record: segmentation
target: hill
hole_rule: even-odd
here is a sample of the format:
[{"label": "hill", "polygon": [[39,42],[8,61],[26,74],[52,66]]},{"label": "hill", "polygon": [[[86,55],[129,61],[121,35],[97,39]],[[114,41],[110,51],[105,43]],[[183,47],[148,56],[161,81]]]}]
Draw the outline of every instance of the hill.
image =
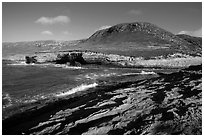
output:
[{"label": "hill", "polygon": [[177,36],[183,39],[189,43],[193,44],[191,45],[195,47],[197,48],[195,48],[198,52],[202,50],[202,38],[200,37],[195,37],[183,34],[181,34],[177,35]]},{"label": "hill", "polygon": [[145,22],[135,22],[133,23],[124,23],[115,25],[109,28],[97,31],[87,39],[71,41],[56,41],[52,40],[48,41],[37,41],[27,42],[7,43],[3,43],[3,57],[6,56],[17,54],[33,53],[41,51],[49,51],[53,52],[65,50],[87,50],[95,52],[99,52],[107,54],[114,54],[127,56],[138,57],[142,57],[146,59],[158,57],[160,56],[167,57],[167,56],[179,53],[194,56],[201,56],[201,38],[198,38],[185,35],[176,35],[161,28],[153,24]]},{"label": "hill", "polygon": [[141,56],[149,58],[150,57],[154,57],[163,55],[167,56],[168,54],[181,53],[192,55],[197,55],[201,53],[201,44],[197,43],[193,43],[188,40],[178,36],[159,27],[153,24],[145,22],[136,22],[132,23],[124,23],[115,25],[109,28],[97,31],[87,39],[81,42],[76,46],[80,49],[94,50],[94,51],[107,53],[127,55],[136,56],[136,57]]}]

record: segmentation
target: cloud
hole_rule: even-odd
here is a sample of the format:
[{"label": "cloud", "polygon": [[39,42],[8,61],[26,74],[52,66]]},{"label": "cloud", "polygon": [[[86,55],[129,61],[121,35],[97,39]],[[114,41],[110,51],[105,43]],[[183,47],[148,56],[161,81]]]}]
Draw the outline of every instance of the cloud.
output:
[{"label": "cloud", "polygon": [[106,29],[112,27],[110,26],[107,25],[103,26],[99,27],[101,28],[96,29],[96,31]]},{"label": "cloud", "polygon": [[193,31],[181,31],[177,34],[185,34],[197,37],[202,37],[202,26],[200,29]]},{"label": "cloud", "polygon": [[70,22],[70,18],[66,16],[64,16],[60,15],[62,16],[52,17],[41,17],[35,21],[35,23],[39,23],[44,25],[48,25],[46,24],[50,25],[58,23],[62,24],[69,23]]},{"label": "cloud", "polygon": [[48,30],[46,31],[42,31],[41,34],[46,35],[52,35],[54,34],[50,31]]},{"label": "cloud", "polygon": [[71,33],[67,31],[62,31],[62,34],[67,35],[71,35]]},{"label": "cloud", "polygon": [[128,10],[128,14],[133,15],[141,15],[142,13],[142,11],[141,10],[137,10],[133,9],[129,11]]}]

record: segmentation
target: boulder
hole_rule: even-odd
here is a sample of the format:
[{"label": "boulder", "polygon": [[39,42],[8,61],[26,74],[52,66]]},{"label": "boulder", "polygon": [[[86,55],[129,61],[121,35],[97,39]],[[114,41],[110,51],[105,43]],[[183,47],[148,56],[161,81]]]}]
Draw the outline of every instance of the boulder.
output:
[{"label": "boulder", "polygon": [[82,53],[72,52],[74,53],[61,54],[63,55],[59,54],[57,55],[56,64],[65,64],[69,62],[71,64],[69,65],[75,66],[75,65],[80,63],[81,64],[86,64],[86,62],[82,56]]},{"label": "boulder", "polygon": [[31,56],[33,57],[26,56],[25,58],[26,60],[27,65],[28,64],[33,63],[37,63],[37,59],[36,58],[35,60],[36,56]]}]

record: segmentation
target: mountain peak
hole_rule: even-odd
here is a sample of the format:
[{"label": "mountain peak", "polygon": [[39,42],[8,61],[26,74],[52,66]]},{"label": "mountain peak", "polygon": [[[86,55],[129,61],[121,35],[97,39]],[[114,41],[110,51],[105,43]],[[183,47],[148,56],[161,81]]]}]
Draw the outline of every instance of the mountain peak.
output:
[{"label": "mountain peak", "polygon": [[119,24],[103,29],[97,31],[95,32],[99,32],[108,31],[110,33],[115,31],[116,32],[131,31],[141,31],[145,29],[157,27],[157,26],[148,22],[133,22],[131,23],[123,23]]},{"label": "mountain peak", "polygon": [[106,29],[100,30],[99,30],[92,35],[87,40],[93,43],[102,43],[121,42],[147,42],[147,40],[152,41],[149,39],[152,39],[155,43],[155,40],[159,40],[166,44],[173,44],[171,43],[178,44],[182,44],[183,40],[178,37],[170,32],[167,31],[151,23],[147,22],[135,22],[131,23],[123,23],[115,25]]},{"label": "mountain peak", "polygon": [[81,46],[81,47],[89,49],[93,49],[100,51],[102,50],[115,53],[116,52],[137,51],[142,50],[140,51],[155,52],[160,52],[160,51],[169,53],[176,52],[188,54],[197,54],[198,50],[200,50],[200,46],[199,48],[193,46],[192,42],[190,42],[166,30],[161,28],[154,24],[147,22],[134,22],[130,23],[123,23],[114,25],[108,28],[103,29],[97,31],[87,39],[81,43],[85,46]]}]

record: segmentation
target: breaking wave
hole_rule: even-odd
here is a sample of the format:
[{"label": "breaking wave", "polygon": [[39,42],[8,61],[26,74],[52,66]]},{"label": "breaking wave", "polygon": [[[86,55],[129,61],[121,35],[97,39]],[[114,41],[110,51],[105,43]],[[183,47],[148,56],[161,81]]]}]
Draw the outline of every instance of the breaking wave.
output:
[{"label": "breaking wave", "polygon": [[153,75],[157,74],[157,73],[150,71],[152,72],[147,72],[142,70],[140,73],[125,73],[117,76],[124,76],[137,75]]},{"label": "breaking wave", "polygon": [[98,84],[96,83],[92,83],[94,84],[90,84],[86,85],[88,84],[83,84],[74,88],[73,88],[70,90],[66,92],[61,93],[56,95],[58,97],[66,96],[80,91],[85,91],[91,88],[98,86]]},{"label": "breaking wave", "polygon": [[142,73],[125,73],[118,76],[125,76],[134,75],[138,75]]},{"label": "breaking wave", "polygon": [[145,75],[153,75],[157,74],[157,73],[150,71],[152,72],[147,72],[142,70],[140,74]]}]

